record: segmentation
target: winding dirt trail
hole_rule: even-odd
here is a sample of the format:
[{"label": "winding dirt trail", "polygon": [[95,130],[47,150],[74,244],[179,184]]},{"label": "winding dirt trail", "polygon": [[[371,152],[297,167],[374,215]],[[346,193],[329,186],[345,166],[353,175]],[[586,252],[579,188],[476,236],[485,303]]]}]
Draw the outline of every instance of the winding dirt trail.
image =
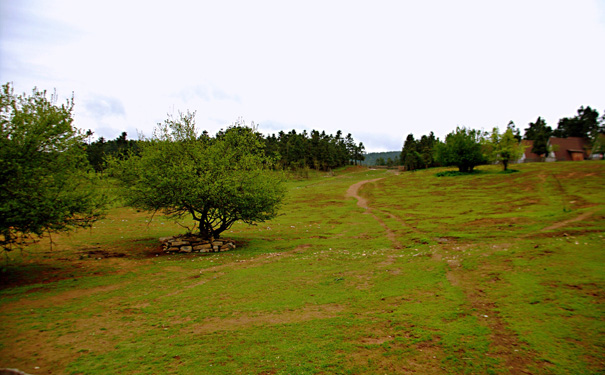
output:
[{"label": "winding dirt trail", "polygon": [[[519,350],[522,346],[517,336],[508,326],[497,311],[496,303],[489,298],[479,286],[474,284],[474,279],[460,266],[459,262],[445,259],[438,253],[434,253],[432,257],[437,262],[446,261],[448,265],[446,277],[449,283],[453,286],[461,289],[465,295],[467,301],[480,317],[481,324],[486,326],[491,330],[490,356],[497,358],[504,363],[511,374],[526,374],[528,366],[536,363],[536,353]],[[387,238],[392,242],[394,249],[401,249],[402,245],[397,239],[394,231],[388,227],[384,221],[373,212],[378,211],[392,219],[394,219],[404,226],[410,226],[401,219],[390,213],[371,208],[368,198],[363,197],[360,193],[361,188],[368,183],[374,183],[384,178],[377,178],[369,180],[361,181],[350,186],[345,194],[346,198],[356,198],[358,206],[366,210],[363,214],[369,214],[384,228]],[[578,218],[558,224],[565,225],[571,222],[583,219],[586,214]],[[418,233],[417,228],[411,227],[413,232]],[[546,229],[553,229],[559,226],[554,226]]]},{"label": "winding dirt trail", "polygon": [[357,205],[362,208],[370,209],[367,199],[359,195],[359,191],[364,184],[371,183],[384,179],[382,178],[375,178],[377,179],[367,180],[361,181],[357,183],[350,186],[345,195],[347,198],[351,197],[357,199]]},{"label": "winding dirt trail", "polygon": [[364,197],[360,195],[359,190],[366,184],[376,182],[385,178],[377,178],[375,179],[361,181],[350,186],[345,195],[346,198],[356,198],[358,206],[365,209],[367,211],[363,214],[368,214],[372,216],[383,228],[386,232],[386,235],[393,245],[394,248],[398,249],[403,248],[401,244],[397,239],[394,231],[390,229],[382,219],[373,213],[373,209],[369,205],[368,200]]}]

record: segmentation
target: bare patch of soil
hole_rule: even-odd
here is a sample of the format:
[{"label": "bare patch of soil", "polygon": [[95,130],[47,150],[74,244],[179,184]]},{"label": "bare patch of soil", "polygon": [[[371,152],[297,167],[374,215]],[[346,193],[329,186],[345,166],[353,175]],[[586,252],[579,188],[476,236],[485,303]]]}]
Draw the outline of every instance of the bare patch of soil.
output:
[{"label": "bare patch of soil", "polygon": [[[117,289],[120,285],[109,285],[86,289],[73,289],[40,299],[22,299],[18,301],[0,306],[0,313],[10,313],[11,311],[25,309],[32,309],[49,308],[64,303],[67,301],[100,293],[111,291]],[[50,290],[45,288],[33,288],[26,293],[30,294],[34,292],[45,291]]]}]

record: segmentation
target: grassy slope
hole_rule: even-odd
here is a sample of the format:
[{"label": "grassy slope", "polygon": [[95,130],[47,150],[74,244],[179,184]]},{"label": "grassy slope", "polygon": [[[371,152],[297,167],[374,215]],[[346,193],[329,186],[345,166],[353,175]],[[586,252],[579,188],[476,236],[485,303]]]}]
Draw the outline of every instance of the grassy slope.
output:
[{"label": "grassy slope", "polygon": [[[55,238],[53,253],[45,246],[33,246],[4,270],[0,295],[0,366],[15,367],[34,373],[324,374],[427,373],[593,373],[605,370],[603,316],[605,201],[603,190],[605,163],[588,162],[519,165],[520,173],[502,174],[494,167],[484,167],[478,175],[436,178],[434,170],[393,175],[383,171],[362,171],[292,183],[282,217],[255,227],[237,226],[227,235],[243,243],[235,252],[210,255],[159,255],[156,238],[183,230],[158,216],[150,224],[146,215],[122,207],[114,210],[92,230]],[[383,179],[363,186],[360,193],[369,199],[370,211],[357,206],[354,199],[343,196],[351,184],[377,178]]]}]

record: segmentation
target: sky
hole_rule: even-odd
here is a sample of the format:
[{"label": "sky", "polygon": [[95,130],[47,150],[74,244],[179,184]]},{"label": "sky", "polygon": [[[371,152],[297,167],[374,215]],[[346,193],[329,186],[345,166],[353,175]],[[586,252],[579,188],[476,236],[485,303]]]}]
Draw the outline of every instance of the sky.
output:
[{"label": "sky", "polygon": [[540,116],[555,129],[560,118],[576,116],[579,106],[590,106],[601,114],[605,111],[605,0],[543,0],[313,1],[153,1],[118,1],[0,0],[0,83],[12,82],[17,93],[30,93],[33,88],[57,92],[63,100],[75,95],[74,121],[77,128],[94,130],[94,137],[116,138],[125,130],[133,140],[140,133],[150,137],[156,124],[187,110],[196,112],[197,128],[214,133],[240,119],[255,123],[264,134],[317,129],[334,135],[338,129],[364,144],[367,152],[400,150],[408,133],[417,138],[432,131],[441,139],[458,126],[479,129],[504,128],[512,120],[521,131]]}]

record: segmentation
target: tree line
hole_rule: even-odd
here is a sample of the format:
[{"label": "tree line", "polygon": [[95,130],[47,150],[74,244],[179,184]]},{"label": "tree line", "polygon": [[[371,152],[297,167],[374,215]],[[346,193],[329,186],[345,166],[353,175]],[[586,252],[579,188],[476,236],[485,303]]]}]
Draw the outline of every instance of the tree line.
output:
[{"label": "tree line", "polygon": [[460,127],[448,134],[443,142],[436,138],[432,132],[416,140],[412,133],[406,137],[400,155],[399,164],[409,170],[421,169],[438,166],[457,166],[461,172],[470,172],[478,165],[490,162],[500,162],[506,171],[510,162],[517,160],[522,156],[525,148],[521,143],[522,139],[533,141],[531,152],[544,157],[550,152],[548,141],[552,136],[561,138],[574,137],[589,138],[593,149],[596,153],[605,153],[605,114],[600,118],[598,112],[590,107],[582,107],[578,109],[576,116],[563,118],[559,120],[557,128],[553,130],[540,116],[535,122],[529,123],[522,138],[520,131],[511,120],[502,134],[497,127],[488,132]]},{"label": "tree line", "polygon": [[[275,167],[278,168],[294,170],[302,168],[307,168],[325,171],[351,164],[357,164],[364,160],[365,149],[362,142],[357,144],[350,133],[343,137],[342,131],[337,131],[335,135],[313,130],[309,133],[305,131],[299,132],[292,130],[288,132],[281,131],[277,134],[272,134],[266,137],[257,131],[256,136],[264,143],[265,153],[275,160]],[[106,161],[110,158],[126,159],[131,155],[138,155],[141,147],[145,140],[128,140],[126,132],[122,132],[115,140],[107,140],[102,137],[85,145],[86,153],[91,166],[98,172],[104,171],[107,166]],[[211,137],[206,130],[197,138],[202,141]],[[236,122],[234,126],[246,126],[241,122]]]}]

